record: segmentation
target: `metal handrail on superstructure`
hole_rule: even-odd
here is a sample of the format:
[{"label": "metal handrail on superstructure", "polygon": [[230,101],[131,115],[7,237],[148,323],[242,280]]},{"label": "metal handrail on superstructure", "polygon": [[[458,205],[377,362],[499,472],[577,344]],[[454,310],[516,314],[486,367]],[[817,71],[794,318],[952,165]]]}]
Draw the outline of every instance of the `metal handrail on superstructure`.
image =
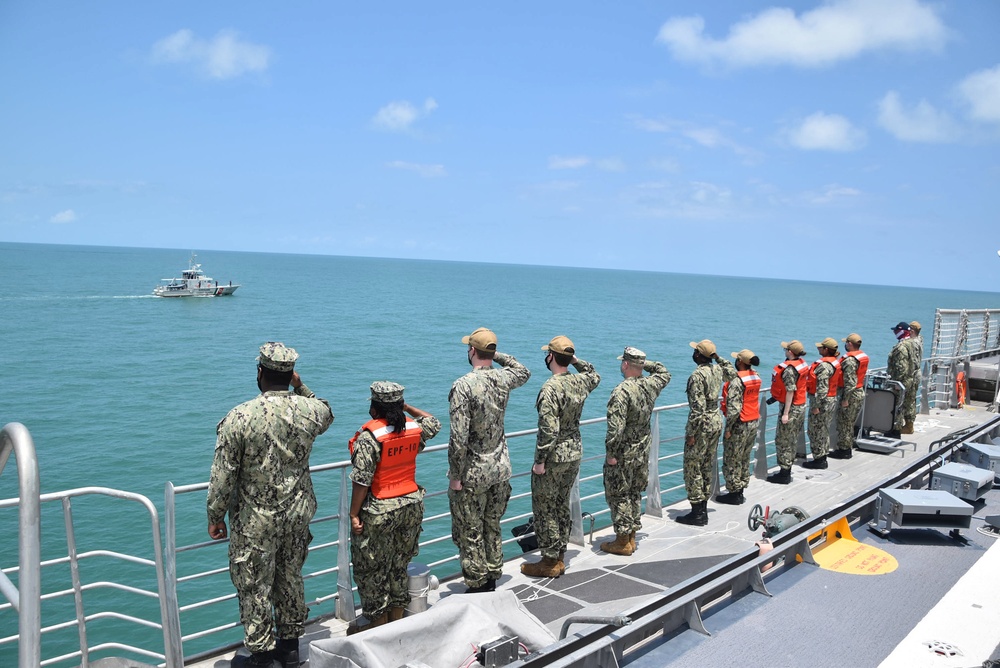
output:
[{"label": "metal handrail on superstructure", "polygon": [[[183,661],[178,631],[169,620],[177,618],[171,611],[176,605],[173,593],[166,585],[158,512],[154,505],[143,495],[102,487],[86,487],[41,495],[35,492],[34,497],[39,518],[41,503],[59,502],[62,508],[67,542],[66,556],[40,561],[40,544],[34,551],[22,552],[20,558],[21,566],[4,571],[17,573],[23,591],[28,585],[24,576],[30,573],[29,580],[38,577],[32,586],[37,604],[37,631],[21,620],[18,634],[0,639],[0,646],[17,640],[21,666],[45,666],[77,658],[83,668],[90,664],[90,654],[106,649],[121,649],[165,662],[169,666],[181,666]],[[110,497],[139,503],[148,512],[154,559],[149,559],[107,550],[96,550],[78,553],[76,535],[71,499],[89,496]],[[80,574],[80,563],[97,558],[112,558],[124,562],[150,567],[155,571],[158,591],[151,591],[121,583],[105,581],[84,582]],[[90,646],[87,633],[87,622],[111,618],[162,631],[164,646],[163,652],[125,643],[106,643]],[[103,589],[122,591],[157,600],[161,623],[123,613],[103,610],[87,613],[84,593]],[[41,661],[41,639],[43,635],[74,626],[78,629],[79,649]],[[41,628],[40,602],[73,597],[76,615],[73,619]],[[43,568],[69,565],[71,588],[41,594],[41,572]],[[0,500],[0,509],[18,506],[22,509],[32,501],[23,489],[19,498]],[[32,652],[31,658],[23,658],[23,652]],[[0,604],[0,611],[9,606]],[[25,602],[22,596],[22,616]]]},{"label": "metal handrail on superstructure", "polygon": [[18,612],[19,624],[19,665],[23,667],[37,666],[40,662],[41,614],[41,593],[40,556],[41,552],[40,513],[40,480],[34,443],[27,429],[21,423],[9,423],[0,430],[0,471],[1,475],[12,450],[16,458],[20,497],[23,502],[19,504],[19,548],[18,587],[14,586],[4,571],[0,571],[0,591]]}]

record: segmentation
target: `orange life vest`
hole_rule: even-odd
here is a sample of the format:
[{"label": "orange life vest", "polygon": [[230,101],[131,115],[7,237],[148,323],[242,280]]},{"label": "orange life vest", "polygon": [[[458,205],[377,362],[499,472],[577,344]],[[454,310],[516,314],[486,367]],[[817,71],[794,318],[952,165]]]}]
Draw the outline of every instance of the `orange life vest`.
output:
[{"label": "orange life vest", "polygon": [[[760,376],[753,370],[737,371],[744,387],[743,404],[740,413],[740,422],[751,422],[760,418],[759,393],[762,382]],[[721,407],[724,415],[727,411],[726,400],[728,392],[729,380],[723,386],[722,400]]]},{"label": "orange life vest", "polygon": [[[857,375],[857,381],[854,389],[858,389],[863,388],[869,363],[869,356],[861,350],[851,351],[844,354],[840,359],[841,363],[848,356],[856,358],[858,362]],[[838,386],[844,387],[843,378],[843,374],[841,369]]]},{"label": "orange life vest", "polygon": [[833,375],[829,378],[827,397],[831,397],[836,396],[839,387],[843,385],[842,374],[842,370],[840,366],[840,358],[834,357],[823,357],[812,364],[808,378],[808,393],[815,396],[818,382],[816,375],[816,370],[821,363],[828,363],[833,367],[834,371]]},{"label": "orange life vest", "polygon": [[418,487],[415,481],[415,460],[418,453],[422,430],[418,423],[407,419],[404,431],[400,435],[383,419],[373,419],[364,425],[349,441],[349,450],[353,456],[355,442],[361,432],[367,430],[374,436],[381,446],[381,458],[374,475],[370,491],[376,498],[385,499],[398,497],[417,491]]},{"label": "orange life vest", "polygon": [[809,367],[805,361],[801,359],[794,360],[787,360],[775,366],[773,370],[771,390],[772,397],[773,397],[783,404],[786,398],[786,389],[781,377],[783,372],[786,367],[792,367],[797,371],[798,375],[795,393],[794,394],[792,404],[796,406],[806,404],[807,381],[809,373]]}]

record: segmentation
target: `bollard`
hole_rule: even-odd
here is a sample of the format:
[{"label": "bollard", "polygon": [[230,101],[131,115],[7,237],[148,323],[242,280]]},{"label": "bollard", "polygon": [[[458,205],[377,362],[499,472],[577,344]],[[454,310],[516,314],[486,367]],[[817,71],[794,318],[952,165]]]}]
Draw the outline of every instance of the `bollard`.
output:
[{"label": "bollard", "polygon": [[439,579],[430,573],[429,567],[420,563],[412,562],[407,566],[408,584],[408,592],[410,596],[410,602],[405,609],[408,615],[418,614],[427,610],[427,595],[430,590],[439,588]]}]

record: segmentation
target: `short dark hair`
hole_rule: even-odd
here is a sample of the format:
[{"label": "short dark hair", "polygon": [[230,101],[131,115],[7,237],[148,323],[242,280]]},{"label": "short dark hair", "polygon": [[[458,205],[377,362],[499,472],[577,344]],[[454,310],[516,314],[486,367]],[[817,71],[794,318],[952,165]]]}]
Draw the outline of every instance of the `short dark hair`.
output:
[{"label": "short dark hair", "polygon": [[294,371],[278,371],[259,365],[258,366],[261,372],[263,381],[265,385],[281,385],[286,387],[290,385]]},{"label": "short dark hair", "polygon": [[573,357],[572,353],[569,355],[552,351],[551,350],[552,354],[557,364],[568,367],[572,363]]},{"label": "short dark hair", "polygon": [[496,352],[495,350],[481,350],[477,348],[472,347],[474,354],[478,359],[485,360],[493,360],[495,356]]}]

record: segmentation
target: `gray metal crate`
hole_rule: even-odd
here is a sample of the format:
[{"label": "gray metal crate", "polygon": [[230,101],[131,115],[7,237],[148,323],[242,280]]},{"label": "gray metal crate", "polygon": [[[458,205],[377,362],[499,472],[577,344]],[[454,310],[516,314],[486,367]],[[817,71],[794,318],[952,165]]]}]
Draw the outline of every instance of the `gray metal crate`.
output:
[{"label": "gray metal crate", "polygon": [[891,489],[880,489],[876,502],[876,518],[868,525],[871,529],[886,536],[893,527],[904,528],[943,528],[955,530],[970,527],[973,511],[973,506],[943,490],[907,490]]},{"label": "gray metal crate", "polygon": [[975,502],[984,496],[993,487],[994,479],[994,472],[971,466],[972,465],[952,462],[944,465],[932,472],[929,486],[930,490],[943,490],[965,501]]},{"label": "gray metal crate", "polygon": [[968,464],[975,467],[993,472],[994,476],[1000,474],[1000,445],[995,445],[979,443],[966,443],[967,448],[965,458]]}]

